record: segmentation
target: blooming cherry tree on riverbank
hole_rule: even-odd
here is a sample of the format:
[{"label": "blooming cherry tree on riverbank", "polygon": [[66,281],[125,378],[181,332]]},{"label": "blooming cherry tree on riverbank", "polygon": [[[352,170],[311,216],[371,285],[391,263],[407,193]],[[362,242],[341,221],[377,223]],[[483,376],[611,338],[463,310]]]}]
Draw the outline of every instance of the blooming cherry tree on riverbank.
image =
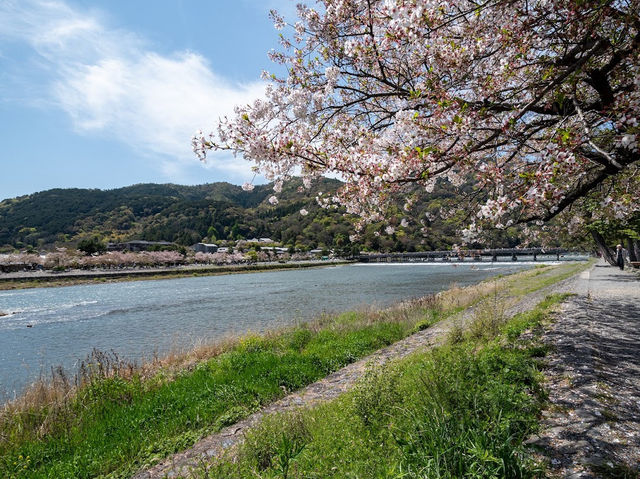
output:
[{"label": "blooming cherry tree on riverbank", "polygon": [[[405,194],[408,209],[418,191],[430,192],[441,177],[457,188],[463,186],[469,218],[469,238],[485,224],[507,226],[514,223],[545,222],[588,197],[598,202],[601,213],[623,218],[640,209],[640,119],[640,0],[611,1],[567,0],[324,0],[315,7],[300,6],[291,37],[281,36],[282,50],[270,53],[273,60],[287,69],[285,77],[264,73],[269,82],[265,97],[249,105],[237,107],[235,117],[222,119],[215,132],[194,136],[193,149],[202,160],[210,149],[229,150],[255,163],[256,170],[278,183],[300,173],[306,184],[324,173],[337,173],[346,183],[335,196],[318,198],[322,204],[340,203],[365,220],[380,221],[395,196]],[[284,19],[273,12],[277,29],[285,27]]]},{"label": "blooming cherry tree on riverbank", "polygon": [[27,254],[21,253],[0,255],[0,267],[12,267],[27,269],[107,269],[136,268],[165,267],[173,267],[192,263],[237,264],[247,262],[247,258],[238,253],[221,253],[209,254],[197,253],[193,256],[184,256],[176,251],[122,252],[115,251],[100,255],[85,256],[78,251],[65,252],[54,252],[43,255]]}]

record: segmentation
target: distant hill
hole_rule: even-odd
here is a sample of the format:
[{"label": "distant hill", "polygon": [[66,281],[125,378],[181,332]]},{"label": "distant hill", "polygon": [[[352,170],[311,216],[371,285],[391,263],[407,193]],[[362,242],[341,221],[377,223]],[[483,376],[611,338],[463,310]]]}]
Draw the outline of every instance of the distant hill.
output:
[{"label": "distant hill", "polygon": [[[204,240],[213,242],[258,237],[268,237],[288,245],[311,248],[322,247],[350,248],[349,235],[354,233],[353,220],[340,209],[321,210],[314,199],[319,192],[331,193],[340,186],[339,180],[323,179],[314,183],[310,190],[303,190],[298,180],[286,182],[277,205],[272,205],[267,201],[273,193],[273,185],[257,185],[251,193],[228,183],[217,183],[194,186],[184,186],[172,184],[141,184],[110,190],[86,189],[53,189],[0,202],[0,250],[49,248],[55,245],[74,245],[82,239],[96,236],[105,241],[124,241],[136,239],[155,241],[172,241],[186,246]],[[413,213],[414,219],[409,227],[390,235],[384,233],[387,223],[369,226],[359,246],[374,250],[413,250],[446,248],[457,241],[456,232],[461,220],[425,220],[425,211],[431,218],[453,198],[446,188],[438,187],[432,196],[422,199]],[[389,221],[397,225],[406,214],[400,210]],[[505,237],[500,242],[505,245],[517,244],[517,238]],[[310,212],[304,217],[298,212],[303,208]]]}]

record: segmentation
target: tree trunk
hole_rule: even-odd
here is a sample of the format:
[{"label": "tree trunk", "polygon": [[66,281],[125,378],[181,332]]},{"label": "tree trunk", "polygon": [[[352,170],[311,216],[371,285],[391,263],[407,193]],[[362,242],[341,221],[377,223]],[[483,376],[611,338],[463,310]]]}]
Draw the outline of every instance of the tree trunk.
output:
[{"label": "tree trunk", "polygon": [[629,261],[631,261],[635,262],[639,261],[638,257],[638,253],[637,249],[638,245],[638,240],[633,240],[635,239],[628,238],[627,243],[627,248],[629,256]]},{"label": "tree trunk", "polygon": [[591,233],[594,240],[601,254],[602,258],[606,260],[611,266],[616,266],[615,253],[607,246],[605,241],[601,234],[598,231],[592,230]]}]

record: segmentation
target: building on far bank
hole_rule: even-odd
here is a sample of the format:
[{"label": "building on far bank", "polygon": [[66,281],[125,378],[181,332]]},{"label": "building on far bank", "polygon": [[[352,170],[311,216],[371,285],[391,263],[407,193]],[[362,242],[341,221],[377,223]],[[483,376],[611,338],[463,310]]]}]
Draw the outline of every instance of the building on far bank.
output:
[{"label": "building on far bank", "polygon": [[250,238],[242,241],[246,243],[276,243],[275,241],[270,238],[257,238],[253,237],[255,238]]},{"label": "building on far bank", "polygon": [[159,242],[139,240],[130,241],[121,243],[107,243],[107,251],[129,251],[134,252],[158,250],[171,249],[175,247],[175,243],[161,241]]},{"label": "building on far bank", "polygon": [[192,246],[195,252],[210,253],[216,253],[218,250],[218,245],[214,244],[202,243],[198,243]]},{"label": "building on far bank", "polygon": [[261,251],[266,252],[273,253],[279,255],[283,254],[288,253],[288,248],[282,247],[277,247],[263,246],[265,247],[261,247]]}]

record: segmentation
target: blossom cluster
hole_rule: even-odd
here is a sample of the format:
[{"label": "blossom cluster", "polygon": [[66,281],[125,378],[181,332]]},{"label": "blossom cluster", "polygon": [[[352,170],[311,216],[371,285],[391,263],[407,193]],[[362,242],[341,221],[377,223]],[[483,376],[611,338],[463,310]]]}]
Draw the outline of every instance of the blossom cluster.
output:
[{"label": "blossom cluster", "polygon": [[193,264],[198,265],[224,265],[243,264],[255,261],[259,262],[297,260],[307,260],[311,258],[305,253],[287,254],[277,254],[262,250],[255,252],[255,257],[242,251],[209,253],[199,252],[187,256],[175,251],[139,252],[109,252],[105,254],[86,256],[77,251],[50,252],[42,255],[27,253],[0,254],[0,266],[17,266],[21,268],[30,270],[37,269],[51,270],[56,269],[108,269],[170,267]]},{"label": "blossom cluster", "polygon": [[246,257],[241,253],[237,252],[231,253],[215,252],[217,253],[209,253],[197,252],[194,258],[195,262],[201,264],[215,264],[217,265],[234,264],[242,263],[247,261]]},{"label": "blossom cluster", "polygon": [[238,263],[245,261],[243,256],[223,253],[216,253],[211,261],[204,261],[198,258],[203,253],[198,253],[193,257],[186,257],[175,251],[153,251],[149,252],[110,252],[101,255],[89,256],[83,255],[78,252],[52,252],[44,255],[21,253],[0,255],[0,265],[24,265],[30,268],[41,268],[46,270],[58,268],[69,269],[110,269],[156,267],[177,266],[197,262],[208,262],[218,264]]}]

